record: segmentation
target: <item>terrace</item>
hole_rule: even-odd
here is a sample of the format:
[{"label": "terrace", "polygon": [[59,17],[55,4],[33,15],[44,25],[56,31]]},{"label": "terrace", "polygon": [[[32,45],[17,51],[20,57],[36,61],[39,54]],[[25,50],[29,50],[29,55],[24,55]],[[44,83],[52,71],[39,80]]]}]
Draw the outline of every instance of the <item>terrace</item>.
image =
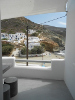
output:
[{"label": "terrace", "polygon": [[[20,59],[16,60],[14,57],[10,58],[2,58],[1,51],[0,54],[0,63],[6,63],[8,64],[10,62],[12,66],[12,68],[6,72],[3,76],[5,79],[5,77],[14,76],[18,77],[18,87],[19,91],[18,95],[10,99],[13,100],[39,100],[37,99],[42,100],[75,100],[75,62],[75,53],[74,55],[75,49],[75,31],[74,26],[75,28],[75,21],[72,19],[75,19],[75,0],[48,0],[44,0],[42,4],[42,0],[38,1],[34,0],[14,0],[3,0],[1,6],[1,18],[2,20],[5,19],[17,17],[31,15],[45,13],[55,12],[59,12],[66,11],[66,5],[67,1],[68,1],[68,6],[67,11],[68,9],[67,15],[67,19],[66,44],[65,61],[64,59],[60,60],[54,60],[56,59],[49,61],[33,61],[36,62],[42,62],[51,63],[51,68],[42,68],[37,66],[37,67],[32,66],[19,65],[15,64],[15,61],[26,62],[34,62],[31,60],[27,60],[21,61]],[[0,64],[0,100],[3,100],[3,96],[2,81],[3,80],[2,75],[2,67]],[[1,50],[1,41],[0,43],[0,52]],[[28,7],[28,11],[27,9]]]},{"label": "terrace", "polygon": [[[12,68],[5,73],[3,75],[4,79],[6,77],[14,77],[14,76],[18,77],[18,95],[14,96],[16,97],[11,98],[11,100],[24,100],[24,99],[28,100],[32,99],[30,100],[39,100],[37,99],[42,100],[40,99],[45,100],[50,100],[48,99],[55,100],[73,100],[73,99],[64,81],[64,70],[65,60],[63,59],[53,59],[50,61],[43,61],[29,60],[15,59],[15,57],[2,57],[2,63],[5,64],[10,62],[9,66],[11,64],[12,64]],[[31,65],[27,66],[24,64],[19,63],[21,64],[19,64],[14,62],[34,62],[41,63],[39,62],[44,63],[51,63],[51,67],[42,67],[38,65]]]}]

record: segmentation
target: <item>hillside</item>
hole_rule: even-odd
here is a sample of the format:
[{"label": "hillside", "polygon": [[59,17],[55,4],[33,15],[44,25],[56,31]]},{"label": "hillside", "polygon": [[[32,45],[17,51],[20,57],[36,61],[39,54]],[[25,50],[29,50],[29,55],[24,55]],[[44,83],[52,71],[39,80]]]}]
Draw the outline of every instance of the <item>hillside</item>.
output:
[{"label": "hillside", "polygon": [[1,22],[1,31],[2,33],[15,34],[17,32],[22,32],[26,33],[26,28],[28,25],[29,29],[37,30],[35,31],[39,32],[37,33],[41,35],[40,36],[44,38],[45,37],[48,39],[53,41],[59,45],[59,47],[61,47],[65,45],[66,30],[66,28],[63,28],[55,27],[47,25],[43,25],[43,26],[39,24],[37,24],[29,20],[24,17],[18,17],[20,18],[15,18],[3,20]]},{"label": "hillside", "polygon": [[44,26],[47,30],[52,31],[55,33],[59,34],[65,37],[66,37],[66,28],[54,27],[55,26],[44,25]]},{"label": "hillside", "polygon": [[26,32],[26,27],[28,24],[29,29],[40,29],[40,25],[36,24],[37,23],[32,22],[29,20],[23,17],[18,17],[20,18],[15,18],[4,20],[1,21],[1,32],[4,32],[10,34],[14,34],[16,32]]},{"label": "hillside", "polygon": [[15,18],[3,20],[1,22],[1,32],[11,33],[20,32],[25,32],[26,31],[26,27],[28,24],[30,30],[31,29],[35,29],[41,31],[41,30],[45,32],[49,32],[48,33],[52,31],[53,32],[56,34],[59,34],[65,37],[66,35],[66,28],[52,27],[54,26],[45,25],[43,26],[39,24],[37,24],[29,20],[24,17],[18,17],[20,18]]}]

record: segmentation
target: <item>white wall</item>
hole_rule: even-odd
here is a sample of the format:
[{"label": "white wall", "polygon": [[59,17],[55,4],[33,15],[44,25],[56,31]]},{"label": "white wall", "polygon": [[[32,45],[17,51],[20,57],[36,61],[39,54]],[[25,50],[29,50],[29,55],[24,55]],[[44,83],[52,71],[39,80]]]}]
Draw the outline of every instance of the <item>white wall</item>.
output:
[{"label": "white wall", "polygon": [[31,66],[27,66],[20,64],[21,65],[16,65],[6,72],[3,76],[6,77],[13,76],[27,78],[34,78],[47,79],[62,80],[64,80],[64,69],[65,63],[64,59],[53,59],[51,62],[51,68],[49,67],[45,67],[47,68],[43,67],[39,66],[41,67],[37,66],[36,68],[36,65],[34,66],[35,65]]},{"label": "white wall", "polygon": [[66,32],[67,30],[66,37],[66,43],[65,58],[65,82],[71,93],[74,98],[74,100],[75,100],[75,64],[74,66],[75,60],[75,0],[69,0],[68,5],[67,21],[67,28]]},{"label": "white wall", "polygon": [[[2,53],[1,40],[1,14],[0,16],[0,100],[3,100],[3,90],[2,85],[3,87],[2,82]],[[1,4],[1,3],[0,2],[0,4]]]},{"label": "white wall", "polygon": [[15,65],[15,57],[2,57],[2,64],[6,64],[11,66],[12,67],[16,66]]}]

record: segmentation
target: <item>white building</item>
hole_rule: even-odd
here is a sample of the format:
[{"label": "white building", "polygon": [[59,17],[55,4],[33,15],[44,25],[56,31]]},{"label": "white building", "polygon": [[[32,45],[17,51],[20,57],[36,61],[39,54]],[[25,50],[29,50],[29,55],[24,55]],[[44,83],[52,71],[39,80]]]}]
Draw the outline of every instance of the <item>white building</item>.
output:
[{"label": "white building", "polygon": [[6,39],[4,38],[8,39],[8,37],[9,37],[7,33],[1,33],[1,39]]},{"label": "white building", "polygon": [[39,42],[41,40],[37,37],[31,36],[33,37],[28,37],[29,42]]},{"label": "white building", "polygon": [[14,41],[15,39],[15,34],[9,34],[9,39],[10,41]]},{"label": "white building", "polygon": [[36,30],[28,29],[28,34],[31,34],[36,32]]},{"label": "white building", "polygon": [[40,46],[40,43],[36,42],[38,43],[33,42],[28,44],[28,49],[30,50],[34,48],[34,46]]},{"label": "white building", "polygon": [[[40,42],[39,44],[40,39],[37,37],[28,37],[28,49],[30,50],[34,48],[34,46],[40,46]],[[27,41],[26,40],[24,41],[25,45],[27,45]]]},{"label": "white building", "polygon": [[25,33],[17,33],[13,34],[9,34],[9,40],[11,41],[18,40],[19,41],[21,39],[25,39],[26,37]]}]

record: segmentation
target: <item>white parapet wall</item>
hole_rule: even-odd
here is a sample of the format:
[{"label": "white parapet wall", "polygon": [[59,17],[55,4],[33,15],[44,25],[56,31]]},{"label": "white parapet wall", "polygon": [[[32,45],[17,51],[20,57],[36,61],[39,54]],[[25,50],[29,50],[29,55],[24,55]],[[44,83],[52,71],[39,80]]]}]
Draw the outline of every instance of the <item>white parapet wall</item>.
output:
[{"label": "white parapet wall", "polygon": [[2,57],[2,64],[6,65],[4,64],[8,65],[12,65],[11,66],[13,69],[15,65],[15,57]]},{"label": "white parapet wall", "polygon": [[[64,72],[65,60],[63,59],[52,59],[51,62],[51,67],[42,67],[38,65],[37,66],[35,65],[30,66],[26,66],[22,64],[21,65],[17,64],[14,65],[16,66],[14,66],[5,73],[4,73],[3,77],[13,77],[13,76],[21,78],[32,78],[47,79],[62,80],[64,80]],[[3,61],[4,60],[6,59],[2,59],[2,61],[4,62],[6,61]],[[14,60],[13,62],[16,60],[12,57]],[[9,64],[9,59],[8,62]]]}]

